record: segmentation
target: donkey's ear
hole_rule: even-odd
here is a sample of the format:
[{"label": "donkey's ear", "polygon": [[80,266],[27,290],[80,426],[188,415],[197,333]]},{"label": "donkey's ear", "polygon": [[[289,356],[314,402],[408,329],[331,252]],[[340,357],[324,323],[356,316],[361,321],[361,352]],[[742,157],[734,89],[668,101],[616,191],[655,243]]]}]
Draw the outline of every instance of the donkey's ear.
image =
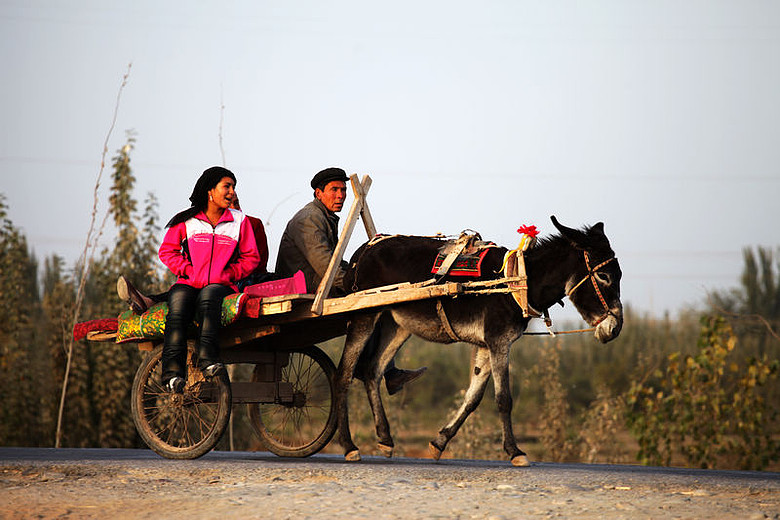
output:
[{"label": "donkey's ear", "polygon": [[559,222],[554,215],[550,217],[553,224],[558,230],[562,236],[569,240],[575,247],[583,248],[585,244],[584,243],[586,238],[582,232],[573,228],[569,228],[559,223]]}]

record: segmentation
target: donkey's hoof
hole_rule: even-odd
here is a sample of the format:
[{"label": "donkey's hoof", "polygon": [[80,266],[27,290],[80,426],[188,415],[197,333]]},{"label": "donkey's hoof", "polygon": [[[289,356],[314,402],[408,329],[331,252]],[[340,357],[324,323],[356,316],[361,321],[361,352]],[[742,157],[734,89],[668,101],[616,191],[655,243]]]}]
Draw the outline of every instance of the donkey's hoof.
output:
[{"label": "donkey's hoof", "polygon": [[525,455],[520,455],[513,457],[511,460],[512,465],[516,467],[528,467],[531,465],[529,460],[527,456]]},{"label": "donkey's hoof", "polygon": [[389,446],[379,443],[377,445],[378,449],[382,455],[390,459],[393,455],[394,448],[393,446]]},{"label": "donkey's hoof", "polygon": [[437,461],[440,460],[443,451],[438,448],[431,442],[430,444],[429,442],[429,452],[432,458]]},{"label": "donkey's hoof", "polygon": [[354,450],[345,454],[345,460],[348,462],[357,462],[361,460],[361,456],[360,455],[359,450]]}]

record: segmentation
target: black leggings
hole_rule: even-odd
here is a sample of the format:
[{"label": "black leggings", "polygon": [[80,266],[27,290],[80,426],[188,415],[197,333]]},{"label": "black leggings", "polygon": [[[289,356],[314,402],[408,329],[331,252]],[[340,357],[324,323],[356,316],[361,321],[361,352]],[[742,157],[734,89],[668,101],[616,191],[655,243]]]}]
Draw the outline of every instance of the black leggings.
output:
[{"label": "black leggings", "polygon": [[165,325],[164,342],[162,357],[162,383],[166,384],[172,377],[178,376],[186,379],[187,331],[196,318],[200,321],[201,327],[197,344],[199,368],[204,368],[219,360],[218,334],[221,327],[221,310],[223,298],[234,292],[231,287],[217,284],[210,284],[200,290],[184,284],[176,284],[168,291],[168,312]]}]

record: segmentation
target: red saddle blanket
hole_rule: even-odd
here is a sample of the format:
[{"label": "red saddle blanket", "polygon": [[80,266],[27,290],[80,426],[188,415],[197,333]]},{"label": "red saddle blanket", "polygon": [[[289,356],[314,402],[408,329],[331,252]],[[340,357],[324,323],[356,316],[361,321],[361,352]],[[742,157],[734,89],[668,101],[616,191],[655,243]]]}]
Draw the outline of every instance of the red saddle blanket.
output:
[{"label": "red saddle blanket", "polygon": [[[464,276],[477,277],[481,276],[481,264],[489,249],[486,248],[474,254],[459,255],[454,262],[447,274],[451,276]],[[430,273],[435,274],[447,257],[446,253],[441,252],[437,255]]]}]

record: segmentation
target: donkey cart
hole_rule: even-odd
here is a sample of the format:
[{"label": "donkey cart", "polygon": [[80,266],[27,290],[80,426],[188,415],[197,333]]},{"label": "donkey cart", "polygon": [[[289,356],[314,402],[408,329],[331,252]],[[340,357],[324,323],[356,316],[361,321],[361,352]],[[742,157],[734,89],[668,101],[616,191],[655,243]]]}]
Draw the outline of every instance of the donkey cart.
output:
[{"label": "donkey cart", "polygon": [[[146,355],[135,375],[131,396],[131,413],[139,435],[152,450],[169,459],[193,459],[204,455],[216,446],[227,428],[233,405],[247,405],[250,424],[268,450],[277,455],[288,457],[306,457],[318,452],[333,438],[337,425],[334,392],[335,363],[315,344],[345,335],[349,317],[359,311],[406,301],[445,296],[460,292],[460,284],[453,283],[431,286],[424,284],[399,284],[337,298],[326,298],[358,216],[362,217],[368,236],[373,237],[376,233],[365,199],[372,180],[367,175],[361,183],[353,174],[352,181],[355,198],[328,270],[316,294],[292,294],[270,297],[244,299],[234,323],[223,328],[220,340],[222,362],[226,364],[253,364],[251,379],[247,381],[231,381],[227,373],[207,380],[197,368],[197,351],[193,340],[188,344],[187,381],[183,394],[168,393],[161,385],[162,337],[125,339],[121,337],[123,317],[132,317],[129,311],[119,317],[119,331],[93,329],[85,334],[90,341],[135,343]],[[140,319],[164,321],[164,303],[147,311]]]},{"label": "donkey cart", "polygon": [[[391,457],[394,445],[378,386],[388,362],[411,334],[436,343],[466,342],[475,346],[467,398],[455,416],[429,445],[436,460],[482,398],[489,378],[493,378],[502,427],[503,447],[515,466],[529,465],[526,455],[518,447],[512,430],[508,363],[511,344],[525,334],[530,319],[543,316],[552,335],[547,309],[567,297],[591,328],[573,332],[594,331],[594,337],[603,344],[619,336],[623,321],[620,285],[622,273],[601,223],[579,230],[567,228],[551,217],[560,234],[545,239],[525,255],[523,244],[513,251],[464,233],[455,241],[444,241],[439,237],[378,236],[364,199],[372,179],[351,177],[355,198],[327,270],[315,294],[291,294],[241,300],[245,294],[233,295],[235,323],[222,328],[221,357],[226,364],[254,364],[250,382],[230,381],[228,374],[206,380],[197,367],[194,344],[189,347],[187,384],[183,394],[168,393],[160,386],[162,339],[139,341],[139,349],[150,351],[136,375],[132,390],[132,415],[140,435],[153,450],[168,458],[196,458],[214,448],[227,427],[233,403],[248,404],[251,425],[269,450],[279,456],[306,457],[322,449],[340,428],[338,440],[349,462],[361,459],[349,431],[347,392],[359,358],[372,336],[377,338],[363,373],[381,452]],[[362,219],[370,241],[356,250],[344,280],[354,292],[340,298],[327,297],[358,217]],[[347,335],[338,371],[328,356],[313,344]],[[120,340],[115,334],[94,330],[88,340]]]}]

